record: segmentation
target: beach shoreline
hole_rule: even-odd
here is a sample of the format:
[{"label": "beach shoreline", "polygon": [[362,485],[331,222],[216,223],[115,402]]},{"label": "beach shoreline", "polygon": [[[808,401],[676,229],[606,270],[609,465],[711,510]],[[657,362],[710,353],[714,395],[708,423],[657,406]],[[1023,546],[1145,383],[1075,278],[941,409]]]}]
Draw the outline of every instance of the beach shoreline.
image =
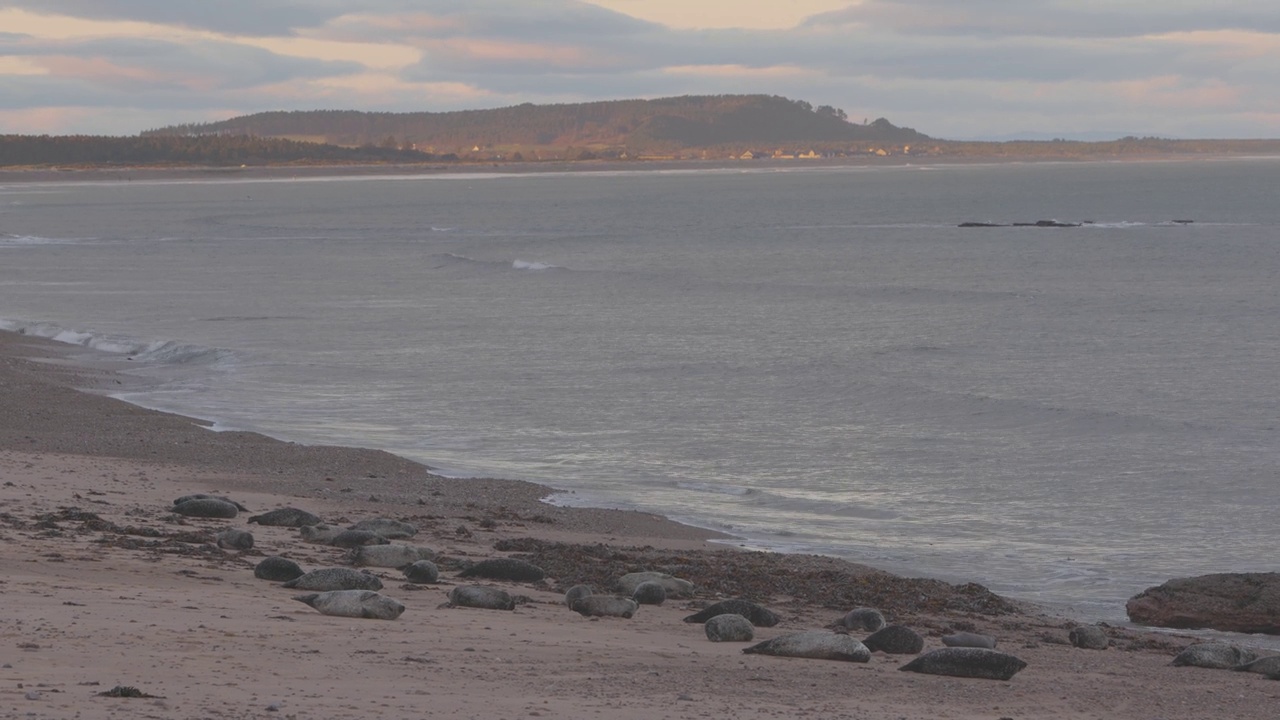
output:
[{"label": "beach shoreline", "polygon": [[[1277,685],[1258,675],[1169,666],[1170,659],[1191,637],[1107,626],[1112,646],[1103,651],[1074,648],[1066,639],[1074,621],[995,596],[979,586],[903,578],[833,558],[742,551],[723,543],[728,536],[642,512],[557,506],[543,502],[551,488],[522,481],[441,478],[422,465],[378,450],[298,445],[254,433],[215,432],[191,418],[141,408],[103,395],[119,379],[111,372],[67,360],[75,347],[5,331],[0,334],[0,592],[9,611],[0,623],[3,657],[0,717],[465,717],[758,718],[769,717],[1033,718],[1270,717]],[[258,512],[288,505],[306,508],[338,524],[384,515],[419,525],[414,541],[437,551],[444,574],[439,585],[410,585],[394,569],[371,569],[408,609],[394,622],[324,616],[292,600],[293,592],[253,577],[253,566],[266,555],[283,554],[310,568],[342,565],[344,551],[299,541],[293,529],[171,515],[171,500],[194,491],[228,495]],[[871,604],[926,636],[926,650],[940,647],[940,635],[960,630],[991,634],[1029,667],[1008,682],[897,673],[909,657],[878,653],[866,664],[742,655],[742,644],[710,642],[682,617],[718,599],[737,596],[762,602],[784,617],[778,627],[757,629],[757,640],[795,631],[830,627],[852,604]],[[583,580],[600,588],[622,571],[666,570],[697,583],[695,598],[642,607],[634,619],[585,619],[563,607],[563,590]],[[509,554],[536,559],[551,571],[546,582],[493,582],[524,599],[513,613],[441,607],[462,563]],[[253,530],[256,546],[241,552],[220,549],[210,538],[228,525]],[[117,686],[133,686],[154,698],[108,698],[97,694]]]}]

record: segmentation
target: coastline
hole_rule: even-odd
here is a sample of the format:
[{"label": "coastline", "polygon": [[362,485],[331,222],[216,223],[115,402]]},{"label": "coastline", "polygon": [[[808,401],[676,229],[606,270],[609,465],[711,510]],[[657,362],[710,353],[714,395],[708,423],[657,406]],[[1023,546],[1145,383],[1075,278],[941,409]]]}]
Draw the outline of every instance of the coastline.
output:
[{"label": "coastline", "polygon": [[[1168,661],[1191,637],[1108,626],[1112,647],[1103,651],[1073,648],[1065,638],[1075,622],[996,597],[981,587],[899,577],[831,558],[750,552],[710,542],[728,537],[646,513],[548,505],[546,486],[502,479],[448,480],[422,465],[374,450],[297,445],[253,433],[211,431],[198,420],[142,408],[77,388],[108,389],[118,380],[109,372],[66,362],[72,346],[4,331],[0,337],[0,510],[0,589],[11,611],[0,625],[7,647],[3,717],[122,717],[145,714],[157,717],[370,717],[436,713],[453,716],[762,717],[812,715],[816,717],[1000,718],[1104,717],[1266,717],[1275,686],[1260,675],[1171,667]],[[395,623],[322,616],[290,599],[293,593],[252,577],[253,564],[278,551],[312,568],[340,564],[341,551],[299,542],[293,529],[250,526],[258,541],[251,552],[225,551],[207,542],[215,530],[244,523],[169,516],[171,499],[194,491],[229,495],[259,512],[289,504],[341,522],[388,515],[423,527],[415,541],[438,551],[445,574],[442,585],[408,586],[394,570],[375,569],[391,594],[409,607]],[[927,650],[940,646],[939,636],[957,629],[988,633],[1030,666],[1008,683],[895,672],[909,658],[877,653],[867,665],[742,655],[738,643],[710,643],[681,617],[720,598],[740,596],[760,601],[784,615],[779,627],[758,630],[757,639],[829,626],[855,604],[871,604],[925,635]],[[576,582],[605,583],[622,571],[659,569],[690,578],[700,587],[693,600],[642,608],[634,619],[587,620],[563,608],[563,591]],[[529,556],[552,572],[548,582],[498,584],[530,600],[509,613],[440,607],[460,562],[503,555]],[[150,700],[97,697],[116,684],[164,697]],[[139,524],[158,534],[130,534]]]}]

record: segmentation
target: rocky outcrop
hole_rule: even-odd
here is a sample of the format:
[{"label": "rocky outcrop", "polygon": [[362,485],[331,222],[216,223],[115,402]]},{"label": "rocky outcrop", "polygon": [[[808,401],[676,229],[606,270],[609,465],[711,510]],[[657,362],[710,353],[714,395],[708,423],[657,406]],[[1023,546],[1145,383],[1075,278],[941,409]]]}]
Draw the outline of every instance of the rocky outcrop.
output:
[{"label": "rocky outcrop", "polygon": [[1280,573],[1223,573],[1171,580],[1162,585],[1150,588],[1131,598],[1126,605],[1129,618],[1136,623],[1153,626],[1190,629],[1203,628],[1234,632],[1280,634]]}]

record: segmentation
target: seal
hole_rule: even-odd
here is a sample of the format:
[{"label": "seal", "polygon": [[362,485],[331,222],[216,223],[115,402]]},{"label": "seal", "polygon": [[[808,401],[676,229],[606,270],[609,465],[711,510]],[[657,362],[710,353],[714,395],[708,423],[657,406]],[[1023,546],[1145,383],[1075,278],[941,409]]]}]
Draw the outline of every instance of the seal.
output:
[{"label": "seal", "polygon": [[448,605],[452,607],[467,607],[484,609],[507,610],[514,610],[515,606],[514,599],[506,592],[500,589],[486,586],[475,585],[455,586],[450,592]]},{"label": "seal", "polygon": [[173,512],[182,515],[192,517],[229,519],[235,518],[239,510],[234,503],[219,499],[206,497],[186,500],[173,506]]},{"label": "seal", "polygon": [[395,568],[400,568],[421,560],[433,560],[437,554],[429,548],[391,543],[384,545],[370,545],[357,547],[351,550],[345,557],[345,561],[356,566]]},{"label": "seal", "polygon": [[593,594],[592,590],[589,586],[580,584],[572,587],[565,593],[565,603],[571,610],[575,601]]},{"label": "seal", "polygon": [[1106,649],[1111,642],[1104,629],[1096,625],[1073,627],[1069,633],[1069,640],[1074,647],[1085,649]]},{"label": "seal", "polygon": [[1256,673],[1264,675],[1272,679],[1279,679],[1280,673],[1280,655],[1273,655],[1260,658],[1244,664],[1233,666],[1231,670]]},{"label": "seal", "polygon": [[683,621],[689,623],[703,623],[715,616],[728,613],[738,614],[750,621],[755,627],[774,627],[781,619],[771,611],[755,603],[740,599],[732,599],[716,603],[695,614],[684,618]]},{"label": "seal", "polygon": [[518,582],[534,582],[544,579],[546,575],[543,569],[526,561],[515,558],[504,557],[487,559],[473,564],[458,573],[458,578],[471,578],[475,577]]},{"label": "seal", "polygon": [[265,526],[294,527],[316,526],[322,523],[321,518],[307,511],[291,507],[285,507],[250,517],[247,522],[253,524],[257,524]]},{"label": "seal", "polygon": [[321,523],[313,526],[301,526],[298,528],[299,534],[304,541],[317,544],[327,545],[339,534],[344,530],[341,528]]},{"label": "seal", "polygon": [[296,562],[280,556],[269,556],[261,561],[255,566],[254,573],[255,578],[280,582],[286,582],[298,578],[305,574],[301,567]]},{"label": "seal", "polygon": [[639,606],[637,602],[629,598],[611,595],[593,595],[576,600],[571,606],[571,609],[586,617],[619,617],[629,619],[633,616]]},{"label": "seal", "polygon": [[200,493],[181,496],[172,502],[175,506],[187,501],[195,499],[214,499],[223,501],[236,506],[237,510],[241,512],[248,512],[247,508],[241,504],[226,497]]},{"label": "seal", "polygon": [[695,587],[692,582],[659,572],[647,571],[626,574],[617,581],[617,585],[621,594],[627,596],[633,595],[637,586],[644,582],[657,582],[663,585],[667,597],[674,598],[687,598],[692,597]]},{"label": "seal", "polygon": [[328,545],[344,548],[353,548],[366,545],[389,544],[389,540],[379,534],[363,530],[341,530],[329,540]]},{"label": "seal", "polygon": [[635,601],[639,604],[656,605],[662,605],[666,598],[666,592],[664,586],[660,583],[652,581],[646,581],[637,585],[631,597]]},{"label": "seal", "polygon": [[398,521],[390,518],[380,517],[376,518],[363,520],[352,525],[347,529],[370,531],[389,539],[404,539],[416,535],[418,531],[417,527],[409,523]]},{"label": "seal", "polygon": [[919,633],[903,625],[888,625],[872,634],[863,640],[863,644],[871,651],[880,651],[890,654],[918,654],[924,648],[924,639]]},{"label": "seal", "polygon": [[417,584],[425,584],[437,582],[439,577],[439,570],[435,563],[425,559],[416,561],[402,568],[402,571],[408,581]]},{"label": "seal", "polygon": [[727,613],[710,618],[704,624],[704,630],[708,639],[714,642],[748,642],[754,639],[754,628],[748,620],[740,615],[732,613]]},{"label": "seal", "polygon": [[1024,661],[1012,655],[994,650],[981,648],[959,647],[949,647],[931,651],[916,658],[898,670],[927,674],[957,677],[1008,680],[1028,665]]},{"label": "seal", "polygon": [[221,531],[215,537],[217,546],[225,549],[246,550],[251,549],[254,545],[254,538],[252,534],[246,530],[234,528],[229,528]]},{"label": "seal", "polygon": [[961,632],[953,634],[942,636],[941,640],[944,645],[950,647],[970,647],[990,649],[995,649],[997,642],[996,638],[992,636],[965,632]]},{"label": "seal", "polygon": [[1173,666],[1191,666],[1215,669],[1224,669],[1250,663],[1257,659],[1257,654],[1251,650],[1239,647],[1230,643],[1218,642],[1194,643],[1183,649],[1172,661]]},{"label": "seal", "polygon": [[404,612],[405,606],[397,600],[370,590],[336,590],[331,591],[294,596],[294,600],[305,603],[325,615],[371,619],[394,620]]},{"label": "seal", "polygon": [[744,654],[759,654],[775,656],[845,661],[850,662],[870,662],[871,651],[862,643],[848,635],[822,630],[791,633],[776,637],[744,649]]},{"label": "seal", "polygon": [[318,591],[347,590],[380,590],[384,586],[379,578],[371,574],[346,568],[325,568],[312,571],[283,583],[283,587],[294,589]]},{"label": "seal", "polygon": [[849,611],[840,619],[840,625],[851,630],[870,632],[875,632],[885,627],[887,623],[882,613],[872,608],[860,607]]}]

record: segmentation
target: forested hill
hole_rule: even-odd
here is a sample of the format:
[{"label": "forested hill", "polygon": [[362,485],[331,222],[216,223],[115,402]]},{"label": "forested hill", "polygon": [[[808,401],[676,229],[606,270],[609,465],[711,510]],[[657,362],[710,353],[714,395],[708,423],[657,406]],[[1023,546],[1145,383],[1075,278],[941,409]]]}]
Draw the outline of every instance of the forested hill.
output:
[{"label": "forested hill", "polygon": [[883,119],[868,123],[850,123],[843,110],[775,96],[757,95],[721,95],[549,105],[526,104],[498,109],[448,112],[380,113],[349,111],[265,112],[213,123],[180,125],[148,131],[142,135],[247,135],[285,138],[350,146],[413,147],[435,153],[467,152],[475,148],[582,148],[596,151],[611,148],[637,153],[670,151],[689,148],[772,148],[783,145],[871,143],[910,143],[928,140],[927,136],[907,128],[900,128]]}]

